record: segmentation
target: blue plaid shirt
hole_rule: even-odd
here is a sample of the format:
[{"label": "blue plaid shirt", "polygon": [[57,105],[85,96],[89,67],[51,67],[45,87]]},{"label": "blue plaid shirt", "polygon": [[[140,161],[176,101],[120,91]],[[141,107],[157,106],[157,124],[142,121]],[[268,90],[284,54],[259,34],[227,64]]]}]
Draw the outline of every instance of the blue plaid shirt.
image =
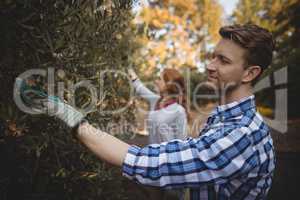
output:
[{"label": "blue plaid shirt", "polygon": [[275,164],[273,142],[268,128],[261,116],[256,110],[255,105],[254,96],[250,96],[239,101],[216,107],[208,119],[206,125],[198,138],[189,138],[185,140],[174,140],[158,144],[149,145],[143,148],[135,146],[130,147],[123,164],[123,175],[142,184],[161,187],[166,189],[181,188],[190,188],[190,199],[210,200],[215,199],[221,200],[225,199],[236,200],[265,199],[270,188]]}]

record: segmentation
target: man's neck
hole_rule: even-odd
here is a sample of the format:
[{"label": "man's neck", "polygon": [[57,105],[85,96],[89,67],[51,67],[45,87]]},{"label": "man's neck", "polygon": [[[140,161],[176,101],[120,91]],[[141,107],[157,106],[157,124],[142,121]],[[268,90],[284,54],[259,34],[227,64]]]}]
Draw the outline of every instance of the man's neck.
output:
[{"label": "man's neck", "polygon": [[243,98],[253,95],[252,88],[252,86],[248,85],[242,85],[232,90],[225,93],[227,94],[223,95],[219,95],[221,96],[220,101],[220,105],[228,104],[234,102],[234,101],[238,101]]}]

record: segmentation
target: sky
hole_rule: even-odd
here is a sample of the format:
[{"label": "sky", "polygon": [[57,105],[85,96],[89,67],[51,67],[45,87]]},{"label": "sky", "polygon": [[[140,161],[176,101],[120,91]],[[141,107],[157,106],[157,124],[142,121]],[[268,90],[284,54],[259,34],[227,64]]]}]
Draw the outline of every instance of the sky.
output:
[{"label": "sky", "polygon": [[235,9],[236,5],[237,4],[239,0],[219,0],[219,3],[223,6],[225,13],[225,15],[226,17],[231,15],[232,14],[234,9]]}]

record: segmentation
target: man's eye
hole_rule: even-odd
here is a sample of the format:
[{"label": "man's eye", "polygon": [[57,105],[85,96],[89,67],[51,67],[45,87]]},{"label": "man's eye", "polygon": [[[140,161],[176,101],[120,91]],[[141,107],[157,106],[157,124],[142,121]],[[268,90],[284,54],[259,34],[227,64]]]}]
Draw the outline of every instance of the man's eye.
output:
[{"label": "man's eye", "polygon": [[224,64],[228,64],[229,62],[223,58],[220,58],[220,61]]}]

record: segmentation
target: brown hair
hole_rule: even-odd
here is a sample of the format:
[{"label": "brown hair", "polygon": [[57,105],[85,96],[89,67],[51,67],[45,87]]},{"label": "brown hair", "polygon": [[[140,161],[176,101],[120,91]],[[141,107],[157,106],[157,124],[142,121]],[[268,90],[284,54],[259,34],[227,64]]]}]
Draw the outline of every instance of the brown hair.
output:
[{"label": "brown hair", "polygon": [[[167,95],[172,96],[175,98],[176,102],[184,107],[187,114],[187,108],[186,93],[185,80],[184,78],[178,70],[171,68],[167,68],[163,70],[162,74],[162,78],[165,83],[165,91],[164,91]],[[159,103],[162,99],[162,98],[157,102]]]},{"label": "brown hair", "polygon": [[275,47],[275,43],[272,34],[268,30],[253,24],[249,23],[244,25],[235,24],[237,25],[225,26],[220,28],[219,33],[223,38],[232,40],[243,48],[247,50],[247,52],[245,55],[246,67],[256,65],[261,67],[262,73],[271,63],[273,55],[273,51]]}]

